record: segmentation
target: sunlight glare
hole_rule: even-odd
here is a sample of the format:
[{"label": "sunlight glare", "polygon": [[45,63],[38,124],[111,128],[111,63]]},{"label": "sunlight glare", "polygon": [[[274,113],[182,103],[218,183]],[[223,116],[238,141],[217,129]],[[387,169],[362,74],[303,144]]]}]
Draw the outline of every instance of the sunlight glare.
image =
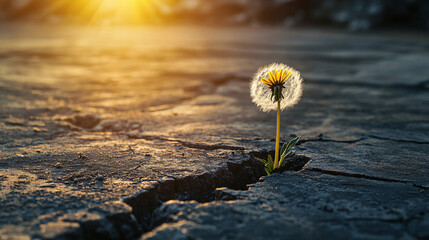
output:
[{"label": "sunlight glare", "polygon": [[82,21],[86,21],[87,24],[94,25],[129,25],[149,23],[156,23],[159,19],[156,3],[152,0],[94,0],[90,1],[84,0],[76,0],[72,1],[59,1],[52,4],[51,9],[61,8],[65,7],[67,11]]}]

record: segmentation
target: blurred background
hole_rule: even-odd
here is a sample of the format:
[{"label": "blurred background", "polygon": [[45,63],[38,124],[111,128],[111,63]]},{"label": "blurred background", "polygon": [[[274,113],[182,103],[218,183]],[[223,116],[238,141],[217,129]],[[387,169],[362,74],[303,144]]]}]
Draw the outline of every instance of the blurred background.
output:
[{"label": "blurred background", "polygon": [[0,22],[36,22],[54,24],[62,24],[121,25],[195,23],[213,25],[250,25],[254,26],[263,25],[298,26],[324,26],[333,27],[355,31],[362,31],[376,29],[408,29],[424,31],[429,30],[429,1],[425,0],[290,0],[153,0],[72,0],[0,0]]}]

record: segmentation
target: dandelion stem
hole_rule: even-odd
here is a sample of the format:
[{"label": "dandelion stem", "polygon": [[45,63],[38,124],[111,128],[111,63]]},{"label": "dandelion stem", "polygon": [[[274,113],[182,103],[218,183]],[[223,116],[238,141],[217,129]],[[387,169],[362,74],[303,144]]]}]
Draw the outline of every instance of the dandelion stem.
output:
[{"label": "dandelion stem", "polygon": [[275,156],[274,168],[277,168],[279,163],[279,147],[280,129],[280,100],[278,100],[277,103],[278,103],[277,108],[277,121],[276,138]]}]

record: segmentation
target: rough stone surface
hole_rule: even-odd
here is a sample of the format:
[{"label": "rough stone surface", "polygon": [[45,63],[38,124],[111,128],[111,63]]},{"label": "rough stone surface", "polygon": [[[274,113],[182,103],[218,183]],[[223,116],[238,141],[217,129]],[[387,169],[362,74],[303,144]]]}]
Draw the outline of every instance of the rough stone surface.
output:
[{"label": "rough stone surface", "polygon": [[227,190],[229,195],[235,196],[234,200],[213,202],[201,204],[194,201],[186,202],[172,200],[167,202],[155,212],[158,221],[164,223],[152,231],[143,235],[142,239],[290,239],[423,239],[428,238],[427,232],[424,228],[416,229],[411,223],[415,221],[423,224],[427,219],[429,208],[426,200],[429,196],[428,192],[407,183],[397,183],[323,174],[305,170],[299,173],[287,172],[280,174],[275,174],[263,178],[262,182],[250,186],[249,191],[239,191]]},{"label": "rough stone surface", "polygon": [[[427,71],[425,63],[429,62],[427,36],[404,34],[368,35],[352,35],[311,30],[295,31],[280,29],[215,29],[182,27],[111,29],[56,28],[1,25],[0,34],[0,237],[7,239],[50,238],[131,239],[146,231],[142,238],[167,239],[240,239],[272,237],[323,238],[331,235],[338,239],[427,238],[429,169],[429,101]],[[244,191],[246,183],[256,182],[262,172],[250,156],[251,152],[261,157],[274,148],[275,116],[258,111],[249,98],[248,81],[257,68],[273,61],[284,61],[302,71],[305,87],[302,101],[294,108],[282,114],[282,141],[297,135],[302,137],[295,154],[312,158],[303,171],[272,175]],[[218,186],[242,190],[221,189],[214,191]],[[217,197],[227,201],[212,201]],[[174,199],[181,201],[162,203]]]}]

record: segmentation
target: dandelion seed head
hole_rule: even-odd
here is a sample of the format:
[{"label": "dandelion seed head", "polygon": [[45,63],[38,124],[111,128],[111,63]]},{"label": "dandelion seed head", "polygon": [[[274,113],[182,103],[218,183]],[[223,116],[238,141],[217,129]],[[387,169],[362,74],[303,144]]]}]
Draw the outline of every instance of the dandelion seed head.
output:
[{"label": "dandelion seed head", "polygon": [[[254,103],[264,112],[268,112],[272,110],[277,110],[277,102],[274,102],[272,96],[273,92],[270,85],[275,84],[282,84],[282,93],[283,97],[280,101],[280,106],[281,110],[289,108],[297,104],[301,98],[302,92],[303,79],[301,77],[299,72],[290,66],[280,63],[275,63],[263,67],[262,66],[254,76],[250,83],[250,93],[253,104]],[[270,81],[274,78],[281,79],[278,81]],[[283,76],[282,73],[286,73]]]}]

